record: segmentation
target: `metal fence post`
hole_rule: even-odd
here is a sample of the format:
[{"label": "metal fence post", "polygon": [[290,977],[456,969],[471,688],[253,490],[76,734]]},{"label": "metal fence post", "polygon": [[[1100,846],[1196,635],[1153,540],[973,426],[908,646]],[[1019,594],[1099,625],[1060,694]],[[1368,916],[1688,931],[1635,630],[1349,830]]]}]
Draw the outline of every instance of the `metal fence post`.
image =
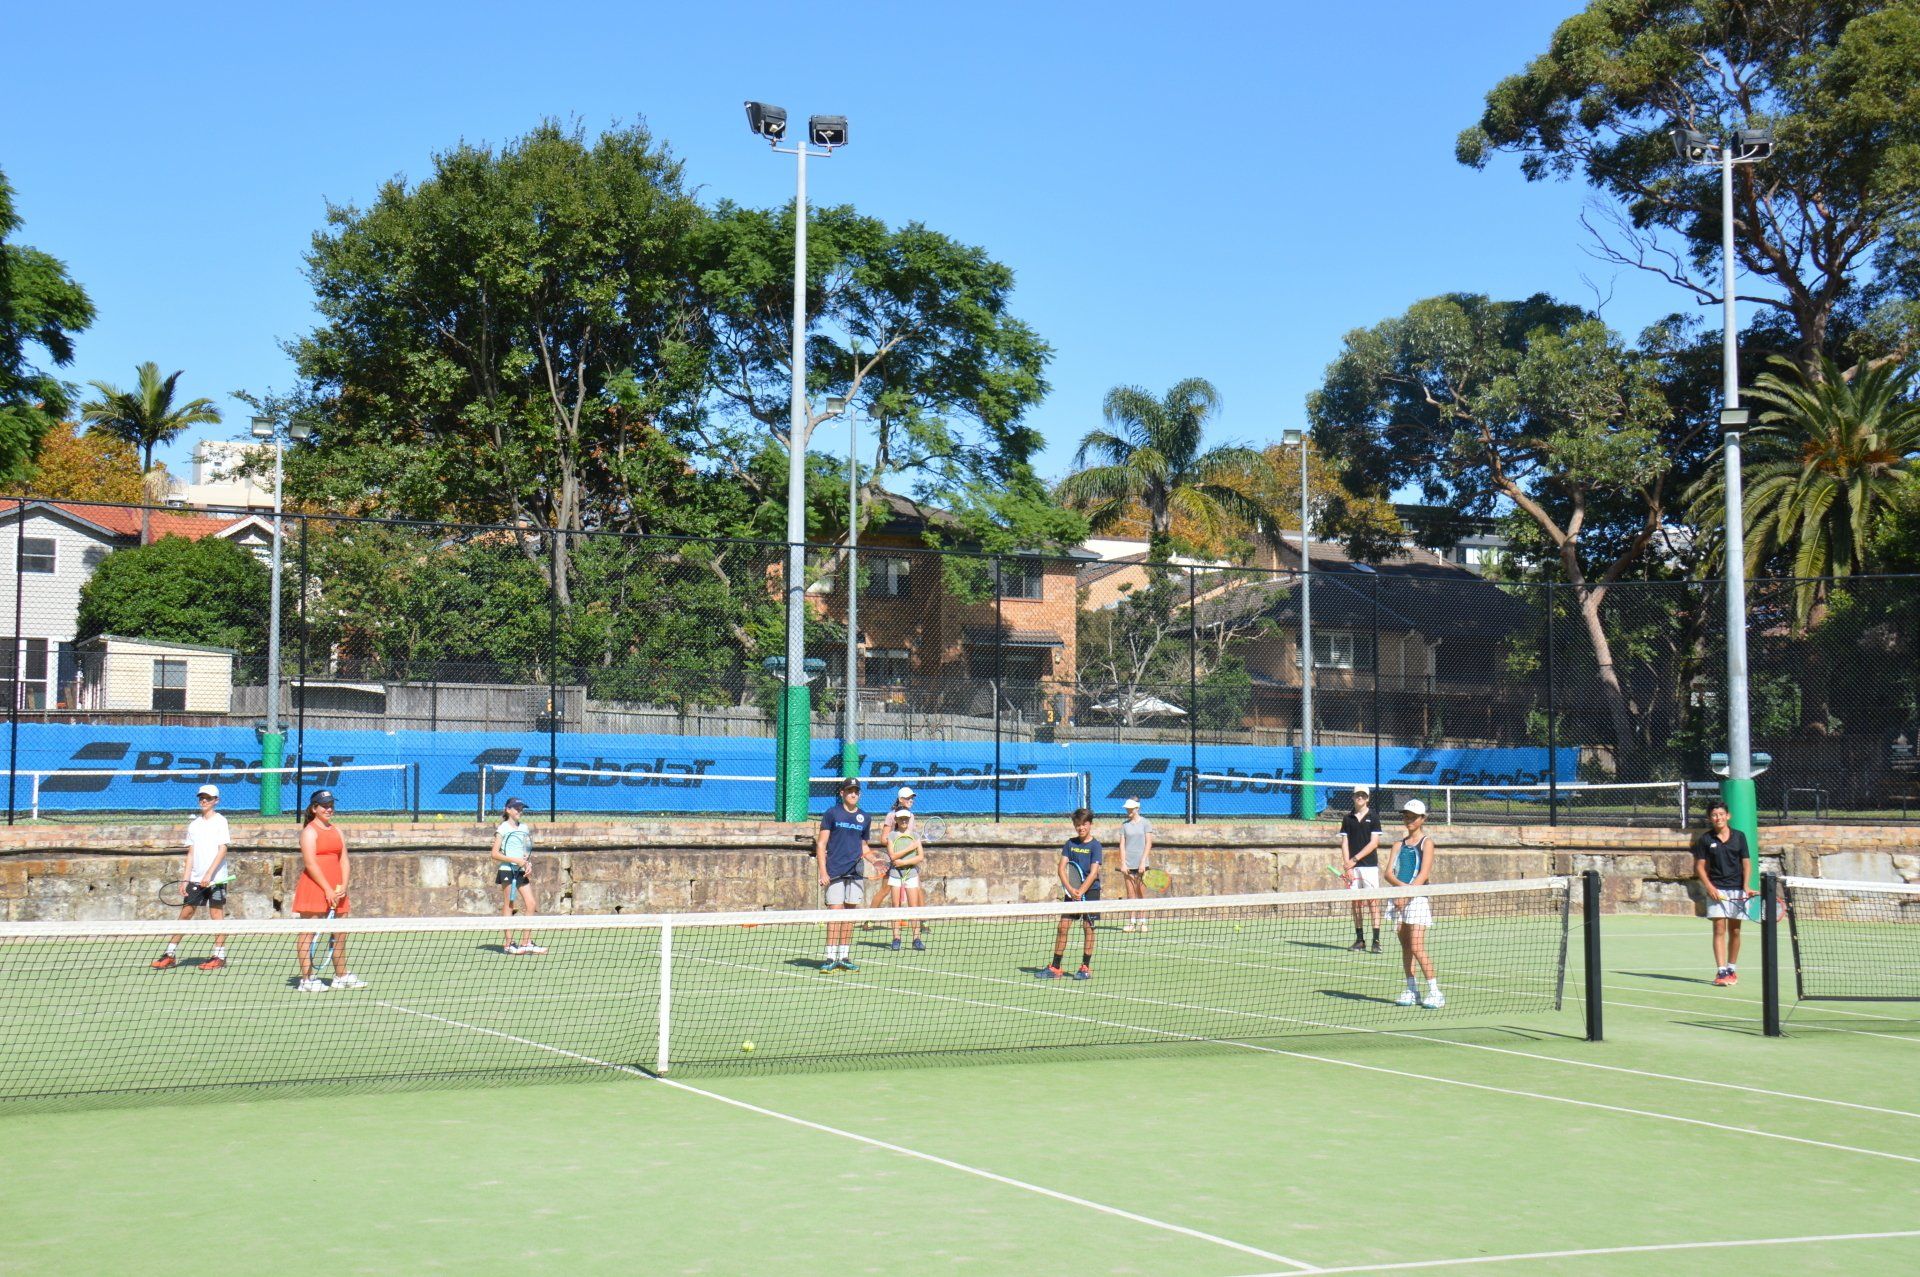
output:
[{"label": "metal fence post", "polygon": [[296,683],[298,690],[298,703],[295,708],[296,738],[294,769],[296,804],[293,814],[297,823],[303,818],[306,805],[304,793],[306,708],[308,700],[309,635],[310,631],[309,598],[310,589],[308,531],[310,520],[306,515],[299,515],[299,571],[300,587],[299,612],[300,639]]},{"label": "metal fence post", "polygon": [[560,594],[562,585],[560,573],[564,570],[561,546],[565,533],[557,529],[550,529],[550,568],[548,674],[547,724],[548,728],[549,822],[558,822],[557,780],[560,763],[558,755],[558,720],[559,716],[558,685]]},{"label": "metal fence post", "polygon": [[22,649],[24,566],[24,531],[27,505],[25,498],[16,498],[14,573],[16,581],[14,624],[9,669],[9,764],[7,824],[12,825],[16,820],[19,725],[19,705],[21,697],[24,660]]},{"label": "metal fence post", "polygon": [[[1196,585],[1197,567],[1189,565],[1186,570],[1189,588],[1189,713],[1189,733],[1190,777],[1190,795],[1197,790],[1198,763],[1197,748],[1199,707],[1197,672],[1197,594]],[[1190,796],[1188,804],[1188,820],[1191,824],[1197,819],[1196,804]]]},{"label": "metal fence post", "polygon": [[1001,787],[1002,749],[1002,701],[1004,693],[1003,676],[1004,621],[1002,559],[996,555],[993,560],[995,595],[994,621],[993,712],[993,816],[995,823],[1000,823],[1002,815]]},{"label": "metal fence post", "polygon": [[1549,804],[1549,826],[1557,826],[1559,810],[1558,799],[1557,719],[1554,658],[1555,643],[1554,618],[1555,608],[1554,583],[1550,581],[1543,584],[1546,618],[1543,663],[1546,686]]},{"label": "metal fence post", "polygon": [[1380,580],[1377,574],[1371,578],[1372,662],[1373,771],[1372,782],[1374,793],[1379,793],[1381,781],[1382,737],[1380,623]]}]

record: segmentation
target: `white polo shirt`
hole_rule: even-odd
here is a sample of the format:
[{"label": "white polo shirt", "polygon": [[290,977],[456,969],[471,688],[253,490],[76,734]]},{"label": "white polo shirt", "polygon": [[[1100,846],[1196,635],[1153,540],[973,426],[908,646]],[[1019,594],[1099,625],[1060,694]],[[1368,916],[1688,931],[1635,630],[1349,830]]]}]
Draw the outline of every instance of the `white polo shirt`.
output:
[{"label": "white polo shirt", "polygon": [[[187,824],[185,844],[190,849],[189,876],[191,881],[197,883],[203,879],[222,847],[230,843],[229,825],[223,814],[216,811],[208,815],[196,815]],[[217,881],[223,883],[232,881],[235,875],[230,856],[227,861],[222,863]]]}]

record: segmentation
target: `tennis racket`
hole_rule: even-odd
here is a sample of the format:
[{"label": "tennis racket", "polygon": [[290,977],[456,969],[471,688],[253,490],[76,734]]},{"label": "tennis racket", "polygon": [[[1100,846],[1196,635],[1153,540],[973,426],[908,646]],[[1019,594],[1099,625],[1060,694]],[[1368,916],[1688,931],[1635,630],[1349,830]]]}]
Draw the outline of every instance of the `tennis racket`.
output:
[{"label": "tennis racket", "polygon": [[1329,864],[1322,867],[1327,874],[1344,882],[1348,880],[1348,871],[1340,866]]},{"label": "tennis racket", "polygon": [[890,865],[894,870],[916,867],[919,862],[918,853],[914,850],[917,839],[910,833],[895,833],[890,840]]},{"label": "tennis racket", "polygon": [[[334,954],[335,942],[333,934],[330,930],[325,932],[316,932],[309,948],[309,961],[311,969],[317,972],[323,965],[320,948],[322,938],[326,943],[324,965],[330,965]],[[336,908],[331,905],[325,917],[329,922],[336,917]]]},{"label": "tennis racket", "polygon": [[1078,898],[1073,894],[1081,888],[1085,881],[1085,871],[1073,860],[1067,859],[1066,877],[1068,888],[1062,899],[1077,902]]},{"label": "tennis racket", "polygon": [[158,900],[165,906],[175,908],[185,906],[185,894],[190,883],[184,881],[173,881],[161,886],[158,893]]},{"label": "tennis racket", "polygon": [[1170,877],[1166,870],[1159,868],[1149,868],[1142,874],[1142,883],[1146,889],[1157,893],[1166,891],[1170,885]]},{"label": "tennis racket", "polygon": [[915,820],[915,828],[923,842],[936,842],[944,840],[946,828],[944,820],[936,816]]}]

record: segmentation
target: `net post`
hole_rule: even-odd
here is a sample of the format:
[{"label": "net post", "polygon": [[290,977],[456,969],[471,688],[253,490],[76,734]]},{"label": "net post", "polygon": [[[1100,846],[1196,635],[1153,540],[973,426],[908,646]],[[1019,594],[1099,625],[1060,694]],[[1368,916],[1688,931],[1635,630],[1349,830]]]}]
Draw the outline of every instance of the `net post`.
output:
[{"label": "net post", "polygon": [[1092,805],[1091,796],[1092,785],[1090,771],[1083,770],[1079,773],[1080,805],[1090,809]]},{"label": "net post", "polygon": [[1185,798],[1185,808],[1186,824],[1196,824],[1198,815],[1197,806],[1198,772],[1190,772],[1187,778]]},{"label": "net post", "polygon": [[1761,876],[1762,1004],[1764,1037],[1782,1037],[1780,1018],[1780,996],[1778,962],[1778,875],[1769,871]]},{"label": "net post", "polygon": [[1448,786],[1443,789],[1446,816],[1445,823],[1450,827],[1453,823],[1453,786]]},{"label": "net post", "polygon": [[412,803],[411,807],[413,823],[420,823],[422,807],[421,782],[421,769],[418,761],[414,761],[409,764],[410,777],[412,788]]},{"label": "net post", "polygon": [[670,922],[661,927],[658,1008],[658,1030],[656,1072],[664,1076],[670,1068],[670,1048],[672,948],[673,929]]},{"label": "net post", "polygon": [[476,803],[476,823],[484,824],[487,810],[486,804],[488,785],[488,773],[491,765],[483,762],[479,767]]},{"label": "net post", "polygon": [[1598,870],[1589,869],[1582,872],[1582,901],[1585,1011],[1586,1015],[1586,1037],[1591,1041],[1603,1040],[1603,976],[1600,915],[1601,879]]},{"label": "net post", "polygon": [[42,774],[34,771],[31,775],[31,818],[36,821],[40,818],[39,805]]}]

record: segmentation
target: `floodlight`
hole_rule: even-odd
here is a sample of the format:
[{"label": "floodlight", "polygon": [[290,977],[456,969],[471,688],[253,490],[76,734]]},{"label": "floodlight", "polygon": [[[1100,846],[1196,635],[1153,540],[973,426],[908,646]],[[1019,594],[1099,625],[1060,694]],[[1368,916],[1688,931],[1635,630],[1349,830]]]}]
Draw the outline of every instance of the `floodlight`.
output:
[{"label": "floodlight", "polygon": [[1709,162],[1713,159],[1718,148],[1714,140],[1708,134],[1682,127],[1676,127],[1670,133],[1677,156],[1683,161],[1691,163]]},{"label": "floodlight", "polygon": [[1752,161],[1769,158],[1774,148],[1774,139],[1769,129],[1744,129],[1735,131],[1731,137],[1736,159]]},{"label": "floodlight", "polygon": [[260,439],[270,439],[274,437],[275,431],[275,420],[269,416],[255,416],[251,418],[250,432],[253,437]]},{"label": "floodlight", "polygon": [[814,145],[830,149],[839,146],[847,145],[848,139],[847,117],[815,115],[809,119],[809,138]]},{"label": "floodlight", "polygon": [[837,415],[845,411],[848,405],[847,397],[840,395],[832,395],[827,397],[825,402],[827,410],[830,414]]},{"label": "floodlight", "polygon": [[1305,442],[1305,432],[1299,429],[1288,428],[1283,430],[1282,442],[1288,446],[1297,446]]},{"label": "floodlight", "polygon": [[745,106],[751,132],[763,137],[775,144],[784,137],[787,126],[787,113],[784,108],[753,101],[746,101]]},{"label": "floodlight", "polygon": [[314,426],[310,419],[302,417],[294,417],[289,425],[289,435],[294,441],[304,442],[311,438],[314,432]]},{"label": "floodlight", "polygon": [[1719,416],[1719,422],[1723,432],[1744,430],[1752,419],[1749,409],[1731,407],[1721,409]]}]

